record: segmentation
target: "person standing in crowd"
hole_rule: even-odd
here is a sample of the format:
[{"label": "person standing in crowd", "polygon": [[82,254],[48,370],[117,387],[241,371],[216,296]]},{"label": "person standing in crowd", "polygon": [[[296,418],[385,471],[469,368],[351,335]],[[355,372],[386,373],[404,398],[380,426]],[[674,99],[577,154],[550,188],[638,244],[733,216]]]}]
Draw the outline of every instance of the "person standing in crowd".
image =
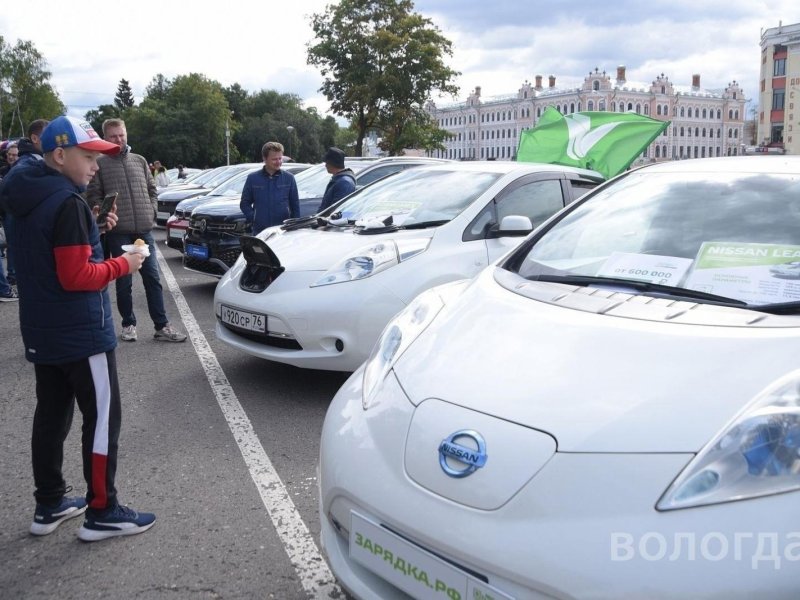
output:
[{"label": "person standing in crowd", "polygon": [[157,159],[153,164],[153,173],[155,181],[157,187],[165,187],[169,185],[170,181],[169,177],[167,173],[167,169]]},{"label": "person standing in crowd", "polygon": [[299,195],[295,179],[292,173],[281,170],[284,149],[281,143],[271,141],[264,144],[262,148],[264,167],[260,170],[249,174],[245,182],[241,196],[240,207],[248,222],[252,222],[252,233],[256,234],[267,227],[280,224],[286,219],[299,217]]},{"label": "person standing in crowd", "polygon": [[[153,526],[156,518],[153,513],[140,513],[118,503],[115,481],[121,414],[121,403],[114,349],[117,345],[107,286],[114,279],[139,270],[144,259],[140,253],[129,253],[104,261],[96,217],[80,194],[97,169],[97,156],[119,153],[119,146],[101,140],[88,123],[64,115],[53,120],[42,132],[43,161],[30,162],[12,170],[3,187],[7,209],[16,217],[17,235],[13,242],[19,261],[20,323],[26,358],[34,364],[37,404],[33,419],[32,458],[36,505],[30,533],[39,536],[50,534],[64,521],[86,514],[77,538],[90,542],[118,536],[142,533]],[[87,489],[86,498],[66,496],[70,490],[62,474],[64,442],[69,432],[76,400],[83,417],[82,456]],[[101,226],[107,230],[115,226],[117,217],[111,213]]]},{"label": "person standing in crowd", "polygon": [[6,146],[5,164],[0,167],[0,178],[5,177],[18,159],[19,153],[17,142],[11,142]]},{"label": "person standing in crowd", "polygon": [[0,258],[0,302],[14,302],[18,300],[18,296],[7,279],[2,258]]},{"label": "person standing in crowd", "polygon": [[[22,165],[43,160],[40,139],[41,133],[49,122],[47,119],[37,119],[30,123],[27,132],[28,138],[21,138],[17,143],[19,153],[19,157],[13,166],[19,169]],[[12,285],[16,283],[16,268],[13,251],[9,240],[9,247],[7,259],[7,277],[8,283]],[[14,222],[13,215],[7,214],[3,216],[3,221],[6,237],[10,240],[14,234]]]},{"label": "person standing in crowd", "polygon": [[[119,154],[102,156],[98,160],[98,170],[87,187],[86,196],[90,206],[98,206],[106,194],[118,193],[116,201],[118,220],[117,228],[105,234],[108,251],[113,258],[124,254],[123,245],[133,244],[136,239],[142,239],[149,245],[150,255],[146,257],[140,272],[145,290],[149,314],[155,326],[154,340],[183,343],[187,336],[171,326],[166,315],[154,241],[151,231],[156,219],[157,207],[156,187],[146,160],[142,156],[132,153],[127,141],[126,125],[122,119],[107,119],[102,126],[104,139],[121,147]],[[122,341],[137,341],[137,320],[133,308],[132,275],[124,275],[116,279],[117,307],[122,319]]]},{"label": "person standing in crowd", "polygon": [[177,167],[178,172],[177,173],[177,179],[183,179],[187,178],[187,173],[185,172],[185,168],[182,164],[178,164]]},{"label": "person standing in crowd", "polygon": [[336,147],[332,147],[327,150],[324,158],[326,169],[332,176],[325,190],[318,212],[327,208],[342,198],[355,191],[356,187],[355,175],[351,169],[345,167],[345,155],[343,151]]}]

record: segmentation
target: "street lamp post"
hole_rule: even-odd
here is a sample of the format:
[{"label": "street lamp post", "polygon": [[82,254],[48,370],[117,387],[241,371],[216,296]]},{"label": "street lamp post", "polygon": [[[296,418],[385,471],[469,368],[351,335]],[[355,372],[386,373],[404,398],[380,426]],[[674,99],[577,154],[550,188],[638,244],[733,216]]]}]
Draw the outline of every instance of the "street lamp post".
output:
[{"label": "street lamp post", "polygon": [[291,158],[296,160],[294,156],[293,155],[293,133],[295,128],[291,125],[287,125],[287,127],[286,128],[289,134],[289,155]]},{"label": "street lamp post", "polygon": [[226,116],[226,121],[225,133],[226,141],[226,157],[227,165],[230,166],[230,126],[229,124],[230,116]]}]

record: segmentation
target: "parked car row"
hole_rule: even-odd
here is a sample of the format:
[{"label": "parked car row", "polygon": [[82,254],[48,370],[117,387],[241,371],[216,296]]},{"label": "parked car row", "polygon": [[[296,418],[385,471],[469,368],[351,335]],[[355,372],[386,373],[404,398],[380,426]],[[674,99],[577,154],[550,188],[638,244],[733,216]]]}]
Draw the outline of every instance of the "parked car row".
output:
[{"label": "parked car row", "polygon": [[[249,232],[250,227],[239,207],[241,193],[241,188],[214,201],[195,205],[191,213],[184,240],[184,266],[188,269],[220,278],[235,262],[241,252],[239,237]],[[331,177],[323,164],[299,167],[296,163],[290,163],[281,167],[296,173],[301,217],[307,217],[318,211],[326,187]],[[392,158],[363,160],[347,158],[345,165],[354,172],[357,187],[361,187],[378,179],[399,171],[423,165],[442,163],[440,159],[405,157],[390,157]]]},{"label": "parked car row", "polygon": [[[367,361],[345,382],[328,409],[319,449],[321,545],[339,582],[356,598],[739,598],[794,598],[800,588],[800,572],[793,568],[800,473],[800,285],[773,276],[777,265],[794,265],[800,256],[800,157],[740,157],[661,163],[626,173],[572,203],[473,279],[441,285],[419,295],[387,324]],[[303,309],[273,323],[273,313],[265,313],[265,329],[300,328],[310,316]],[[263,239],[284,263],[281,239],[268,232]],[[265,291],[278,287],[291,265]]]},{"label": "parked car row", "polygon": [[[356,598],[575,598],[794,597],[800,587],[800,572],[779,564],[796,560],[795,508],[800,488],[800,374],[795,353],[800,345],[800,157],[758,156],[663,162],[632,170],[606,182],[594,171],[552,165],[480,161],[419,164],[368,183],[326,210],[250,235],[235,196],[194,207],[185,241],[187,269],[196,258],[219,267],[213,307],[218,340],[247,354],[303,368],[354,371],[328,407],[320,444],[319,492],[322,547],[340,584]],[[329,179],[313,166],[296,178],[307,183]]]}]

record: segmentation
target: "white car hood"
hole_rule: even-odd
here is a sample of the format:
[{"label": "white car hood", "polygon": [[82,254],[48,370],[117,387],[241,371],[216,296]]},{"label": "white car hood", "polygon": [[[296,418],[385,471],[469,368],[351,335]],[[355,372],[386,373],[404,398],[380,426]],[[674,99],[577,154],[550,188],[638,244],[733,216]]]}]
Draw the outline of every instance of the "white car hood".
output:
[{"label": "white car hood", "polygon": [[303,229],[292,231],[285,231],[275,228],[267,233],[266,244],[275,252],[283,267],[291,271],[326,271],[337,262],[362,247],[389,240],[432,237],[435,230],[415,230],[369,235],[354,234],[352,228],[327,230]]},{"label": "white car hood", "polygon": [[[452,301],[394,365],[401,386],[415,405],[431,397],[548,433],[555,438],[560,452],[697,452],[739,411],[772,381],[799,367],[800,316],[778,316],[744,310],[609,292],[594,295],[591,289],[524,281],[504,271],[489,268]],[[516,294],[494,281],[496,275],[521,285]]]}]

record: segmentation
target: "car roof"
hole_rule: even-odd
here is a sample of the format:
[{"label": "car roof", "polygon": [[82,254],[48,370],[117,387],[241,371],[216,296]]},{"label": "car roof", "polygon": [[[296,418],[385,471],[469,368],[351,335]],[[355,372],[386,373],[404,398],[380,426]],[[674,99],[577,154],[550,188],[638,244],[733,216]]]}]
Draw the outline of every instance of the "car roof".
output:
[{"label": "car roof", "polygon": [[477,172],[491,172],[503,174],[518,172],[538,173],[543,172],[552,172],[571,173],[599,181],[605,181],[604,177],[599,173],[595,171],[567,166],[551,164],[508,161],[499,161],[477,160],[475,161],[449,161],[439,164],[426,165],[419,167],[428,170],[464,171],[464,173]]},{"label": "car roof", "polygon": [[800,170],[800,156],[786,155],[769,155],[765,156],[745,156],[691,159],[675,161],[669,161],[647,165],[639,168],[637,171],[673,173],[700,173],[704,172],[731,173],[739,174],[748,172],[757,173],[778,173],[797,174]]}]

